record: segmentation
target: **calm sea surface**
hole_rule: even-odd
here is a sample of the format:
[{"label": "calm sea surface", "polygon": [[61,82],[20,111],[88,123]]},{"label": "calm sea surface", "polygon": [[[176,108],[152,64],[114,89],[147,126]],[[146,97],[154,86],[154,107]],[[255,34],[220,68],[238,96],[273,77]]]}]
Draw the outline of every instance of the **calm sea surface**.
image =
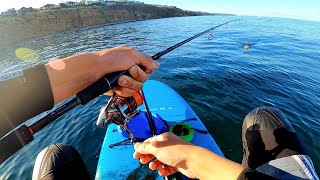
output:
[{"label": "calm sea surface", "polygon": [[[191,42],[161,58],[161,68],[149,77],[166,83],[177,91],[190,104],[206,125],[226,156],[231,159],[240,162],[242,157],[241,129],[242,121],[245,115],[254,108],[260,106],[273,106],[282,110],[291,121],[308,153],[312,158],[318,172],[320,171],[320,55],[320,22],[273,18],[237,17],[242,20],[218,29],[212,32],[213,38],[209,35],[201,37]],[[219,16],[207,16],[203,17],[188,17],[153,20],[106,26],[91,27],[50,36],[0,49],[0,68],[2,73],[27,67],[35,63],[46,62],[54,58],[61,58],[76,54],[108,48],[121,45],[131,46],[147,54],[151,55],[197,33],[224,22],[236,18]],[[47,146],[54,143],[65,143],[73,145],[81,154],[93,178],[94,177],[99,154],[106,129],[96,127],[95,123],[100,107],[106,103],[108,97],[99,97],[86,105],[78,107],[48,126],[36,135],[34,141],[21,150],[0,166],[0,179],[31,179],[33,164],[38,153]],[[33,61],[22,61],[16,56],[15,51],[20,48],[29,48],[35,50],[36,54]],[[248,50],[244,50],[243,44],[252,44]],[[28,121],[28,125],[37,119],[37,117]]]}]

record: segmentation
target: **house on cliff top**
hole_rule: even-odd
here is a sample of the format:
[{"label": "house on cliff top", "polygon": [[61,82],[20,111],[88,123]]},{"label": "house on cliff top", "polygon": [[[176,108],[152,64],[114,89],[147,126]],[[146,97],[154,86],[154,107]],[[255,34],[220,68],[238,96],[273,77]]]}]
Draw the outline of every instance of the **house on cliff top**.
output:
[{"label": "house on cliff top", "polygon": [[70,1],[69,1],[65,3],[68,7],[75,7],[80,4],[77,3],[79,2]]},{"label": "house on cliff top", "polygon": [[131,3],[140,4],[144,4],[143,2],[131,0],[81,0],[81,3],[87,5],[101,4],[100,5],[104,4],[108,5],[106,4],[122,3]]}]

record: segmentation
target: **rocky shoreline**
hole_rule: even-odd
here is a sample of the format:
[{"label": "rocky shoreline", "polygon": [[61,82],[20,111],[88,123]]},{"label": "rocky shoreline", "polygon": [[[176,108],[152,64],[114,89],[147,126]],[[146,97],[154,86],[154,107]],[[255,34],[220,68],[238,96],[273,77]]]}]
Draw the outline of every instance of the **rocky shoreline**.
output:
[{"label": "rocky shoreline", "polygon": [[[70,30],[98,25],[109,24],[134,21],[163,18],[188,16],[209,15],[208,13],[187,11],[174,7],[169,7],[141,4],[113,4],[115,5],[92,7],[82,7],[47,10],[28,13],[28,14],[12,16],[0,16],[0,47],[4,47],[25,41]],[[214,15],[223,15],[221,14],[211,14]]]}]

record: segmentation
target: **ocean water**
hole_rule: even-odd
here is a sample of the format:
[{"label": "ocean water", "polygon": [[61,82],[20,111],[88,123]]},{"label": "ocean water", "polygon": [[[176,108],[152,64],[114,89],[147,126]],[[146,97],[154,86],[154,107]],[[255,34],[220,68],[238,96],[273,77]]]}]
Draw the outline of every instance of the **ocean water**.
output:
[{"label": "ocean water", "polygon": [[[320,172],[320,53],[320,22],[275,18],[207,16],[162,19],[134,22],[109,26],[100,26],[71,31],[26,42],[5,48],[0,49],[0,68],[2,73],[28,67],[32,64],[43,62],[85,52],[94,51],[121,45],[131,46],[147,54],[152,55],[176,43],[211,27],[232,19],[241,19],[236,22],[220,28],[189,43],[164,56],[160,61],[161,65],[160,69],[154,72],[149,78],[164,82],[176,90],[191,106],[201,118],[221,148],[227,158],[240,162],[242,158],[241,127],[244,116],[254,108],[260,106],[272,106],[281,109],[292,123],[309,155],[312,159],[318,172]],[[4,163],[0,165],[0,179],[31,179],[33,164],[38,153],[47,146],[54,143],[65,143],[73,145],[81,154],[93,178],[106,128],[96,128],[95,123],[100,107],[106,103],[109,97],[99,97],[86,105],[77,107],[48,126],[35,135],[35,140],[18,152]],[[36,54],[32,60],[24,61],[17,57],[16,52],[20,48],[31,48]],[[44,115],[43,114],[28,121],[28,125]],[[242,44],[251,44],[250,48],[246,51]]]}]

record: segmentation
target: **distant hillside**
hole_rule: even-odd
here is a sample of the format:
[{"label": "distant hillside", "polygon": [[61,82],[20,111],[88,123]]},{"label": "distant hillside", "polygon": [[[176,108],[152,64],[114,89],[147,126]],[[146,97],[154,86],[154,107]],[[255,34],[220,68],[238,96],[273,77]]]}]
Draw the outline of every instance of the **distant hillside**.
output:
[{"label": "distant hillside", "polygon": [[6,16],[0,17],[0,47],[11,45],[20,42],[36,38],[69,30],[110,23],[114,23],[132,21],[163,18],[186,16],[208,15],[208,13],[187,11],[175,7],[159,6],[143,4],[135,4],[115,4],[106,6],[90,7],[64,8],[63,9],[47,10],[29,13],[24,15]]}]

